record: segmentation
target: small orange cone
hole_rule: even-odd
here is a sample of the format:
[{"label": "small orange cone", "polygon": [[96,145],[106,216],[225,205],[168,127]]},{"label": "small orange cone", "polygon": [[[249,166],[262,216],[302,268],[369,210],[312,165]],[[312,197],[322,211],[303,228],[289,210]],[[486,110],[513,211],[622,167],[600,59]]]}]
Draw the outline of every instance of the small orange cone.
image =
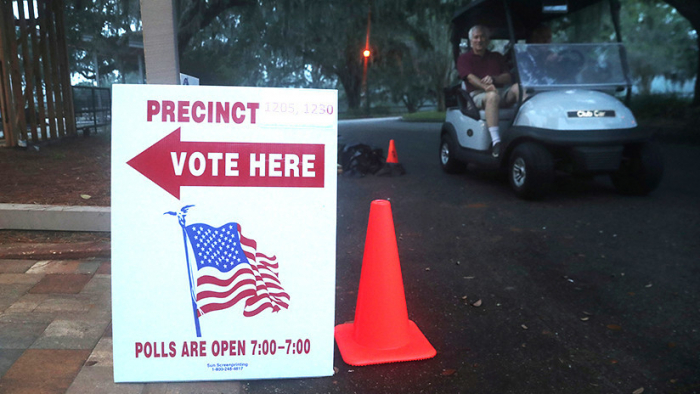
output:
[{"label": "small orange cone", "polygon": [[414,323],[408,317],[395,233],[390,203],[385,200],[375,200],[371,204],[354,322],[345,323],[335,327],[335,338],[344,362],[356,366],[427,359],[436,356],[436,351]]},{"label": "small orange cone", "polygon": [[397,153],[395,148],[395,144],[393,139],[391,140],[390,140],[388,153],[386,161],[386,163],[394,163],[398,164],[399,163]]},{"label": "small orange cone", "polygon": [[389,148],[385,165],[375,174],[378,176],[391,176],[404,175],[406,172],[402,164],[399,163],[394,141],[395,140],[391,139],[389,144]]}]

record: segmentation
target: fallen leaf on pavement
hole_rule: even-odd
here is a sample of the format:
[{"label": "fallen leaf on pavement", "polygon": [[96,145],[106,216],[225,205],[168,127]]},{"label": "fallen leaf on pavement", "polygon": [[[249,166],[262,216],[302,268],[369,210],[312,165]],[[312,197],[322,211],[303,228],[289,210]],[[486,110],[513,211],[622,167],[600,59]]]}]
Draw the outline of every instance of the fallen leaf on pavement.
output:
[{"label": "fallen leaf on pavement", "polygon": [[529,329],[528,328],[526,325],[522,324],[521,327],[525,330]]},{"label": "fallen leaf on pavement", "polygon": [[91,198],[91,196],[86,194],[81,194],[80,197],[86,200]]},{"label": "fallen leaf on pavement", "polygon": [[589,319],[589,317],[581,317],[580,320],[585,322],[586,321],[590,320]]},{"label": "fallen leaf on pavement", "polygon": [[622,327],[620,325],[614,324],[608,324],[606,327],[611,330],[617,331],[622,330]]},{"label": "fallen leaf on pavement", "polygon": [[475,307],[480,307],[482,304],[482,300],[480,299],[478,300],[471,305]]},{"label": "fallen leaf on pavement", "polygon": [[644,388],[642,387],[641,387],[637,389],[631,394],[642,394],[644,392]]},{"label": "fallen leaf on pavement", "polygon": [[446,369],[442,371],[441,375],[444,376],[448,376],[452,375],[456,373],[456,370],[454,369]]}]

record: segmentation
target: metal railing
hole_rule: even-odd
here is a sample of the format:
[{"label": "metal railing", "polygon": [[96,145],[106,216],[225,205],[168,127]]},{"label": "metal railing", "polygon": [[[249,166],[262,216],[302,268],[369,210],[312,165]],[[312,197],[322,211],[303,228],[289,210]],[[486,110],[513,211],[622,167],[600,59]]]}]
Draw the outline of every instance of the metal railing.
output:
[{"label": "metal railing", "polygon": [[82,130],[83,134],[89,134],[92,128],[96,133],[100,127],[109,127],[111,123],[111,90],[108,88],[104,88],[80,86],[73,86],[73,98],[76,122],[76,130]]}]

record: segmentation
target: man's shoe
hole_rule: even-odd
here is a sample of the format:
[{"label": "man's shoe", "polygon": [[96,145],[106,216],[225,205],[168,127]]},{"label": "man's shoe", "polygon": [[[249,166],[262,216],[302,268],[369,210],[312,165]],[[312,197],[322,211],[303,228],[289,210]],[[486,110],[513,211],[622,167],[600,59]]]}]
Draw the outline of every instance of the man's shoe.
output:
[{"label": "man's shoe", "polygon": [[492,146],[492,155],[494,158],[498,158],[500,156],[500,152],[501,144],[502,143],[498,142]]}]

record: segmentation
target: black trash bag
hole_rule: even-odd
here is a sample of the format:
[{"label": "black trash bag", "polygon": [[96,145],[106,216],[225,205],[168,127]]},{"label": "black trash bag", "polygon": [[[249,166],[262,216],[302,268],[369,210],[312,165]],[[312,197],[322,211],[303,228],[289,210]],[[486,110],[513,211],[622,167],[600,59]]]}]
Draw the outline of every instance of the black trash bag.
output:
[{"label": "black trash bag", "polygon": [[348,145],[343,148],[340,159],[344,176],[353,177],[363,177],[368,174],[374,174],[382,168],[384,164],[383,154],[383,150],[378,148],[372,148],[368,145],[359,143],[359,144]]}]

